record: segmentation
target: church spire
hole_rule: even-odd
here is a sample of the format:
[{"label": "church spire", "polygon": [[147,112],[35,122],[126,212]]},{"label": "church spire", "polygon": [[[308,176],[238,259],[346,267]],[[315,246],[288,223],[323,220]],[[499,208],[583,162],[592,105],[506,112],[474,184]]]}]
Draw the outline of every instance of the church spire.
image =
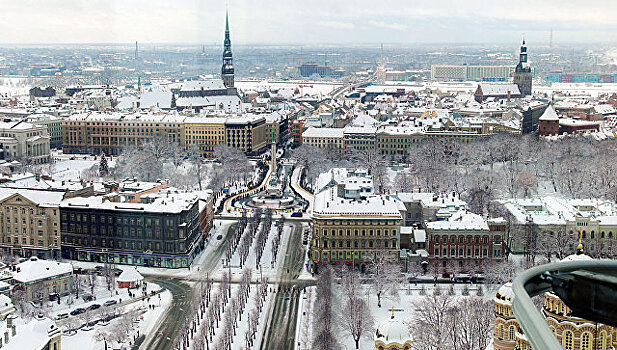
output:
[{"label": "church spire", "polygon": [[234,87],[234,77],[233,58],[231,48],[231,43],[230,36],[228,15],[228,11],[226,11],[225,39],[224,40],[223,64],[221,70],[221,77],[226,87],[230,88]]}]

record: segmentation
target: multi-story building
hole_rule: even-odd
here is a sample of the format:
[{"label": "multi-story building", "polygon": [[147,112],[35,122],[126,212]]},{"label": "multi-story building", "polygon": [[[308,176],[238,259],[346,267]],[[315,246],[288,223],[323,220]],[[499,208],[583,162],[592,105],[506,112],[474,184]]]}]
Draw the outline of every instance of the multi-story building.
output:
[{"label": "multi-story building", "polygon": [[47,127],[47,132],[50,138],[50,148],[62,148],[62,128],[61,130],[62,121],[59,117],[47,114],[34,114],[27,117],[26,121],[34,125],[41,125]]},{"label": "multi-story building", "polygon": [[16,160],[27,163],[39,164],[48,162],[50,157],[50,138],[47,131],[47,127],[42,125],[35,125],[22,120],[14,120],[6,119],[0,123],[0,160],[5,160],[9,161]]},{"label": "multi-story building", "polygon": [[400,229],[404,207],[400,201],[390,195],[375,195],[372,191],[372,179],[365,171],[342,169],[332,169],[331,171],[320,175],[317,181],[312,217],[313,233],[311,248],[311,255],[313,262],[316,266],[323,263],[341,263],[357,265],[362,271],[366,269],[367,263],[379,253],[383,253],[387,257],[393,260],[398,259],[400,247]]},{"label": "multi-story building", "polygon": [[267,139],[265,118],[260,115],[254,115],[248,114],[243,116],[234,118],[228,118],[225,122],[225,138],[227,146],[240,149],[249,155],[255,155],[264,151],[267,147]]},{"label": "multi-story building", "polygon": [[430,263],[434,271],[441,271],[445,273],[466,272],[481,272],[486,265],[503,258],[505,253],[503,241],[505,230],[505,220],[499,219],[486,221],[482,216],[463,210],[452,215],[447,220],[426,222],[426,230]]},{"label": "multi-story building", "polygon": [[184,144],[184,117],[176,114],[130,114],[126,115],[117,113],[105,114],[92,112],[91,113],[75,114],[62,121],[63,147],[64,153],[98,154],[117,155],[126,147],[136,146],[156,137],[166,138],[170,141]]},{"label": "multi-story building", "polygon": [[[30,320],[26,320],[16,315],[12,314],[0,321],[0,334],[4,334],[0,341],[0,347],[4,349],[25,349],[62,350],[61,340],[63,333],[54,321],[40,313]],[[3,305],[9,305],[14,309],[9,300],[7,301],[2,300]]]},{"label": "multi-story building", "polygon": [[302,136],[304,129],[304,118],[300,118],[302,119],[296,119],[292,122],[291,129],[291,137],[293,140],[293,146],[298,147],[302,145]]},{"label": "multi-story building", "polygon": [[310,127],[302,133],[302,144],[321,148],[338,152],[344,152],[344,140],[343,136],[344,128],[320,128]]},{"label": "multi-story building", "polygon": [[23,189],[0,188],[0,246],[5,254],[16,255],[24,257],[37,256],[43,258],[59,258],[61,241],[60,236],[60,212],[59,207],[65,192]]},{"label": "multi-story building", "polygon": [[185,150],[197,149],[204,157],[213,157],[217,146],[225,143],[225,118],[212,118],[195,117],[185,119],[184,127],[185,135]]},{"label": "multi-story building", "polygon": [[140,203],[131,203],[121,202],[119,197],[101,196],[85,198],[74,198],[66,200],[61,204],[62,246],[62,257],[75,260],[174,268],[187,267],[198,252],[201,238],[200,225],[200,208],[198,196],[192,194],[161,191],[160,192],[143,196]]},{"label": "multi-story building", "polygon": [[431,80],[436,81],[484,81],[488,82],[503,81],[507,81],[512,75],[514,69],[510,66],[483,66],[461,65],[431,65]]},{"label": "multi-story building", "polygon": [[[567,246],[562,248],[574,253],[576,247],[574,243],[579,234],[586,249],[587,253],[593,256],[608,257],[617,257],[617,209],[615,203],[606,200],[590,199],[569,199],[548,196],[540,198],[526,198],[503,200],[499,201],[512,217],[513,223],[520,227],[531,224],[535,225],[539,231],[539,235],[551,237],[560,237],[561,245],[565,241],[570,242]],[[514,244],[514,249],[518,250],[523,248]]]},{"label": "multi-story building", "polygon": [[377,129],[375,145],[381,154],[392,156],[407,156],[410,147],[424,140],[425,136],[424,129],[415,127],[384,126]]}]

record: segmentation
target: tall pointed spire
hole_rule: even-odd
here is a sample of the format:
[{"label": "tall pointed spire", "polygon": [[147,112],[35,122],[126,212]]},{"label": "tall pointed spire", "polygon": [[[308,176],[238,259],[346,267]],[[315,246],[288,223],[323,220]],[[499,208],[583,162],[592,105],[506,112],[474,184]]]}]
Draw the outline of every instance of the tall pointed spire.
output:
[{"label": "tall pointed spire", "polygon": [[234,88],[234,78],[233,57],[231,49],[231,43],[230,36],[228,15],[228,11],[226,9],[226,14],[225,37],[224,41],[223,64],[221,70],[221,77],[224,83],[227,88]]}]

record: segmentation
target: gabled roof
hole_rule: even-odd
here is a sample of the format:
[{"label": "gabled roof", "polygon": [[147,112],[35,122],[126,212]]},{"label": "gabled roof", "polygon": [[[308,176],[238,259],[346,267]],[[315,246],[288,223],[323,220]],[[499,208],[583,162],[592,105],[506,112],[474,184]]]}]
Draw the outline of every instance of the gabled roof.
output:
[{"label": "gabled roof", "polygon": [[557,121],[560,119],[559,118],[554,109],[553,106],[548,106],[542,115],[539,119],[539,120],[546,121]]}]

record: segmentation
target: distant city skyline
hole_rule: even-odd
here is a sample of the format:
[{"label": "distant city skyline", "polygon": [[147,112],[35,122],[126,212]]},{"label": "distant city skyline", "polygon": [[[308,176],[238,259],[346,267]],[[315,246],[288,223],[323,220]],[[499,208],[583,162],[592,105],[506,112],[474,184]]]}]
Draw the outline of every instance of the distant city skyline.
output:
[{"label": "distant city skyline", "polygon": [[475,0],[461,2],[448,0],[368,2],[341,0],[335,2],[324,0],[298,2],[281,0],[262,1],[220,1],[102,0],[84,1],[80,0],[18,1],[2,0],[3,19],[0,23],[0,29],[3,33],[0,44],[55,43],[127,43],[137,41],[144,43],[160,43],[219,44],[223,38],[226,5],[229,9],[232,40],[236,45],[248,44],[389,43],[411,44],[416,43],[496,43],[519,42],[523,34],[531,44],[547,45],[553,28],[553,44],[577,42],[606,42],[617,41],[617,25],[613,22],[617,11],[617,3],[607,0],[589,2],[548,0],[544,1],[497,1]]}]

